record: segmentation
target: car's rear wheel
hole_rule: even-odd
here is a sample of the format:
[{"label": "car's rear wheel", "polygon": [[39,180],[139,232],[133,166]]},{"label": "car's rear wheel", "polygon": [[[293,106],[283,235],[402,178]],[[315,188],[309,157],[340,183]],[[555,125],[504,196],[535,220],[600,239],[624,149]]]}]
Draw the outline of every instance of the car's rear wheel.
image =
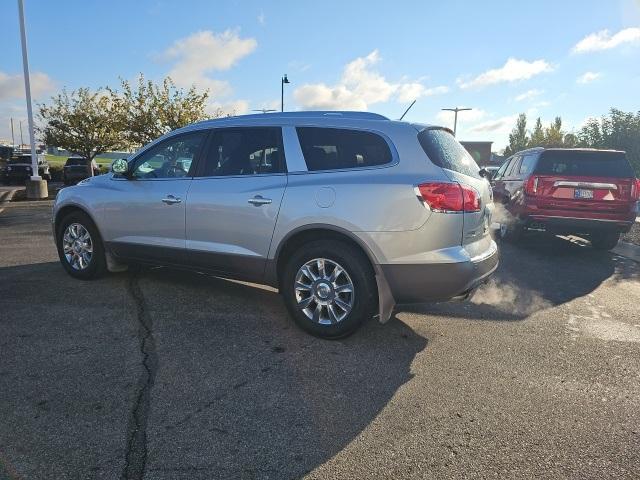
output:
[{"label": "car's rear wheel", "polygon": [[515,243],[520,240],[524,230],[524,227],[517,222],[511,222],[509,223],[500,223],[500,227],[498,231],[499,238],[504,241]]},{"label": "car's rear wheel", "polygon": [[97,278],[106,273],[106,262],[103,242],[95,225],[88,215],[79,211],[75,211],[64,217],[58,226],[56,233],[56,241],[59,257],[63,267],[73,277],[85,280]]},{"label": "car's rear wheel", "polygon": [[605,233],[596,233],[592,234],[590,238],[593,247],[599,250],[610,250],[614,248],[618,243],[620,238],[620,233],[612,232]]},{"label": "car's rear wheel", "polygon": [[296,324],[306,331],[321,338],[332,339],[342,338],[351,334],[366,320],[372,317],[376,304],[376,291],[375,277],[369,261],[363,252],[349,244],[338,240],[319,240],[304,244],[293,254],[285,266],[282,278],[281,289],[287,307]]}]

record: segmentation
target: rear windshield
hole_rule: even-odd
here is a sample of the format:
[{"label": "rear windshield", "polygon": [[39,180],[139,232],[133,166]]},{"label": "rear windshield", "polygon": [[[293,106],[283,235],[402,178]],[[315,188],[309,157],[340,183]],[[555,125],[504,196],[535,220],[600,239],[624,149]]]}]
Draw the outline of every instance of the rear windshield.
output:
[{"label": "rear windshield", "polygon": [[593,151],[559,150],[549,150],[542,153],[535,170],[536,174],[596,177],[631,178],[635,176],[633,171],[623,152]]},{"label": "rear windshield", "polygon": [[423,149],[431,161],[441,167],[480,179],[479,168],[473,158],[467,151],[455,138],[452,134],[445,130],[441,129],[425,129],[418,134],[418,139]]},{"label": "rear windshield", "polygon": [[66,163],[67,166],[86,166],[87,164],[86,159],[82,158],[69,158]]}]

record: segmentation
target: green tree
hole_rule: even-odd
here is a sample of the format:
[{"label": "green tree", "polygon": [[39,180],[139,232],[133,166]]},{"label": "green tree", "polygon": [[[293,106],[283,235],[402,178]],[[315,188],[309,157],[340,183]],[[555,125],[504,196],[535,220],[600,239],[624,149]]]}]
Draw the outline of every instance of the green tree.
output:
[{"label": "green tree", "polygon": [[529,143],[529,147],[539,147],[545,145],[545,136],[544,131],[540,117],[538,117],[533,131],[532,132]]},{"label": "green tree", "polygon": [[58,95],[51,98],[50,105],[39,105],[39,120],[42,125],[37,129],[46,144],[59,147],[91,160],[97,155],[124,147],[124,138],[114,119],[116,115],[116,108],[108,91],[102,90],[92,91],[87,88],[80,88],[69,93],[65,89]]},{"label": "green tree", "polygon": [[554,121],[549,127],[545,129],[544,136],[544,146],[549,147],[564,147],[564,133],[562,129],[562,122],[561,117],[557,116]]},{"label": "green tree", "polygon": [[[170,131],[210,117],[205,111],[209,95],[208,91],[198,92],[194,86],[187,90],[177,88],[170,77],[166,77],[159,85],[150,80],[146,80],[142,74],[138,78],[137,86],[132,86],[127,80],[121,79],[121,91],[109,89],[111,96],[118,112],[117,122],[123,132],[126,143],[133,148],[141,146]],[[212,116],[221,116],[222,112],[219,111]]]},{"label": "green tree", "polygon": [[591,119],[582,127],[577,136],[579,145],[584,147],[597,148],[605,148],[623,150],[627,152],[627,156],[635,171],[637,176],[640,176],[640,111],[635,113],[631,112],[624,112],[618,109],[612,108],[608,115],[604,115],[601,119]]},{"label": "green tree", "polygon": [[521,150],[528,148],[529,143],[529,139],[527,131],[527,121],[525,113],[521,113],[518,117],[515,127],[509,135],[509,143],[505,149],[504,154],[508,157]]}]

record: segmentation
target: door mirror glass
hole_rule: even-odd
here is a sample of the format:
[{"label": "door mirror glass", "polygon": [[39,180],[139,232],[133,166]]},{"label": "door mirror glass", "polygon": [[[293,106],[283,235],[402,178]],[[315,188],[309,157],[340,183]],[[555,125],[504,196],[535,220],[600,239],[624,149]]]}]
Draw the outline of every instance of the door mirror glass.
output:
[{"label": "door mirror glass", "polygon": [[124,175],[128,172],[128,167],[129,167],[128,163],[126,159],[117,159],[112,163],[111,167],[111,171],[114,173]]}]

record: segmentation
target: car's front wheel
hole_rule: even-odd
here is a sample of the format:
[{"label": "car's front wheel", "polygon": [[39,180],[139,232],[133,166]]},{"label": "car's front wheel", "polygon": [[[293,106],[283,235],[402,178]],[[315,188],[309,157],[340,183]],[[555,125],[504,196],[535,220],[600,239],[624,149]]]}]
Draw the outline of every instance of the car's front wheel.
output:
[{"label": "car's front wheel", "polygon": [[56,229],[56,241],[59,257],[63,267],[73,277],[85,280],[97,278],[104,274],[106,270],[106,264],[104,248],[100,235],[95,225],[88,215],[79,211],[75,211],[64,217]]},{"label": "car's front wheel", "polygon": [[334,339],[345,337],[352,333],[366,320],[371,318],[377,304],[375,276],[368,260],[362,251],[347,243],[336,240],[320,240],[306,243],[295,252],[286,264],[282,279],[281,290],[287,307],[296,324],[306,331],[321,338]]}]

